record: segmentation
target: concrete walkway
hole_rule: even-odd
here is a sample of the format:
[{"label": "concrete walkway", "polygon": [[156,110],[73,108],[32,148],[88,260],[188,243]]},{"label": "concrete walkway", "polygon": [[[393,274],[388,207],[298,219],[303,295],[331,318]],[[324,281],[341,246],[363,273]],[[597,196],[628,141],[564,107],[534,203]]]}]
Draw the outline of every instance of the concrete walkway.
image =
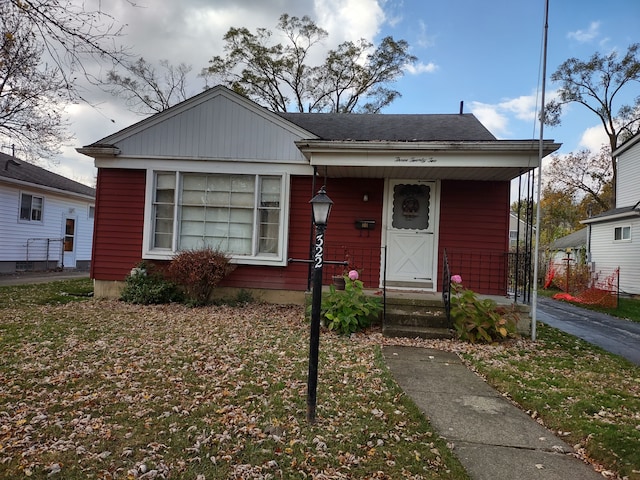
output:
[{"label": "concrete walkway", "polygon": [[458,356],[453,353],[414,347],[386,346],[382,349],[387,364],[400,387],[412,398],[441,436],[454,445],[453,451],[473,480],[602,480],[602,476],[571,453],[574,449],[512,404],[462,363]]}]

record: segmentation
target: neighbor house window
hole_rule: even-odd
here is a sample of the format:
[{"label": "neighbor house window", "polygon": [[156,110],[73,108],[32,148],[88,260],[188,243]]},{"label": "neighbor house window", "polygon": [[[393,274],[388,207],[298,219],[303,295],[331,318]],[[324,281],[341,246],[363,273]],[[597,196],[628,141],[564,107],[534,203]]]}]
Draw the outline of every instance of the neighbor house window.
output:
[{"label": "neighbor house window", "polygon": [[94,219],[95,217],[95,206],[91,205],[88,208],[88,218],[90,219]]},{"label": "neighbor house window", "polygon": [[274,258],[280,254],[282,242],[282,175],[220,174],[157,172],[155,176],[155,186],[153,194],[153,223],[152,250],[165,249],[180,251],[208,247],[218,249],[236,257]]},{"label": "neighbor house window", "polygon": [[630,226],[624,226],[622,227],[615,227],[614,232],[614,241],[619,241],[630,240],[631,238],[631,230]]},{"label": "neighbor house window", "polygon": [[20,210],[20,220],[25,221],[31,221],[42,222],[43,198],[29,194],[21,193]]}]

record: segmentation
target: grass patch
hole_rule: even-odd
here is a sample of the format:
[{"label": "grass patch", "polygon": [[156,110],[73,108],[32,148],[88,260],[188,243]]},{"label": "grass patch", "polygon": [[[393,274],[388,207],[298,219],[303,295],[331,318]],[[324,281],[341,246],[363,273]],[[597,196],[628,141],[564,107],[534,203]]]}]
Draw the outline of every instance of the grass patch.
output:
[{"label": "grass patch", "polygon": [[467,474],[417,408],[390,377],[378,347],[323,331],[318,388],[317,425],[306,424],[306,383],[308,363],[308,327],[302,308],[261,305],[189,307],[181,305],[138,306],[117,301],[102,301],[65,293],[86,292],[90,284],[86,279],[31,286],[0,288],[0,478],[48,477],[71,479],[100,478],[135,478],[155,470],[155,477],[195,479],[201,474],[206,478],[359,478],[468,479]]},{"label": "grass patch", "polygon": [[6,286],[0,287],[0,308],[22,307],[26,306],[43,305],[53,305],[85,300],[93,295],[93,281],[87,277],[82,279],[64,280],[34,285],[26,285]]},{"label": "grass patch", "polygon": [[537,342],[521,341],[494,349],[465,353],[465,357],[488,381],[500,391],[506,393],[531,415],[544,421],[545,425],[597,462],[629,479],[640,479],[640,371],[638,367],[615,355],[549,326],[540,325]]}]

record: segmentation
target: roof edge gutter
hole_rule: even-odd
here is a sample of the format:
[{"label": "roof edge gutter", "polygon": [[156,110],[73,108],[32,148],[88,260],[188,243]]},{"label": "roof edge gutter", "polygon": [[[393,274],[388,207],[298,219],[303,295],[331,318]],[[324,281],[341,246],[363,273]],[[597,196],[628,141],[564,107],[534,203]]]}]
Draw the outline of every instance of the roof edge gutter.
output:
[{"label": "roof edge gutter", "polygon": [[[450,152],[460,151],[473,152],[513,153],[517,152],[528,153],[538,150],[538,140],[531,140],[527,141],[517,140],[513,141],[507,140],[473,142],[465,141],[406,142],[384,141],[375,142],[369,141],[357,141],[341,140],[337,141],[317,140],[302,140],[294,142],[302,152],[339,151],[427,151]],[[559,149],[562,144],[547,139],[544,143],[544,150],[545,156]]]},{"label": "roof edge gutter", "polygon": [[84,147],[76,148],[77,152],[90,157],[94,158],[98,156],[116,156],[121,153],[120,149],[114,146],[110,145],[90,145]]},{"label": "roof edge gutter", "polygon": [[621,219],[640,216],[640,211],[636,210],[632,210],[625,212],[611,215],[595,217],[589,219],[581,220],[580,223],[583,224],[588,224]]}]

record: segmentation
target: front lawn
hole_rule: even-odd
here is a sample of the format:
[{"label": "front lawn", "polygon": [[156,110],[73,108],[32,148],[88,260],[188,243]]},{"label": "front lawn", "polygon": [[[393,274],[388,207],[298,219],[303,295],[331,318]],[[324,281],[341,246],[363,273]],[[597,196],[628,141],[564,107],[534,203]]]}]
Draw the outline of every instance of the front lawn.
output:
[{"label": "front lawn", "polygon": [[302,308],[259,305],[189,308],[182,305],[138,306],[116,301],[92,300],[85,296],[89,280],[45,284],[0,289],[0,478],[141,478],[225,479],[230,478],[359,478],[468,479],[466,473],[425,419],[389,376],[378,346],[323,332],[318,383],[317,425],[306,424],[306,386],[308,363],[308,328]]},{"label": "front lawn", "polygon": [[380,345],[395,343],[455,351],[499,390],[573,446],[609,478],[640,478],[640,369],[621,358],[550,327],[539,325],[537,343],[524,338],[493,346],[477,346],[455,341],[386,339],[375,329],[346,338],[324,330],[321,337],[316,426],[306,424],[306,384],[308,364],[308,328],[302,308],[264,305],[189,307],[181,305],[145,306],[91,299],[89,279],[0,289],[0,478],[158,478],[213,479],[236,478],[360,478],[467,479],[467,474],[410,399],[396,385],[383,362]]}]

